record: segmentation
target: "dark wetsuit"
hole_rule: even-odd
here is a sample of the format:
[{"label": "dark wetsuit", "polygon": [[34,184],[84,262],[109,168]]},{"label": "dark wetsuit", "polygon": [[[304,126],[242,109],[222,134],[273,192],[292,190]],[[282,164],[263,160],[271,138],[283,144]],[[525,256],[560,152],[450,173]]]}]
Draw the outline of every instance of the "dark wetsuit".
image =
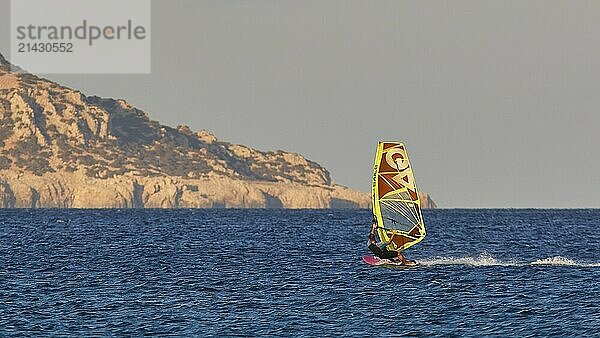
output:
[{"label": "dark wetsuit", "polygon": [[399,254],[395,251],[391,251],[386,248],[388,243],[384,243],[381,248],[380,246],[379,246],[375,243],[370,243],[368,247],[376,256],[382,259],[390,259],[397,258]]}]

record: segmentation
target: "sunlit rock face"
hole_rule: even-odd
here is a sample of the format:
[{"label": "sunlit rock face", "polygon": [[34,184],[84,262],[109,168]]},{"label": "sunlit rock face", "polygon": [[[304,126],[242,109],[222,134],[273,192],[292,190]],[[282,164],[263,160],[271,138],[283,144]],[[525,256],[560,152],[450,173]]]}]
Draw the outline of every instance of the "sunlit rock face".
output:
[{"label": "sunlit rock face", "polygon": [[[187,126],[169,127],[149,119],[148,114],[124,101],[85,95],[78,91],[25,72],[11,72],[11,66],[0,54],[0,207],[106,208],[200,208],[223,207],[260,208],[367,208],[370,204],[370,195],[334,184],[325,168],[299,155],[282,151],[266,152],[222,141],[206,130],[194,131]],[[435,203],[425,196],[426,206],[435,207]]]}]

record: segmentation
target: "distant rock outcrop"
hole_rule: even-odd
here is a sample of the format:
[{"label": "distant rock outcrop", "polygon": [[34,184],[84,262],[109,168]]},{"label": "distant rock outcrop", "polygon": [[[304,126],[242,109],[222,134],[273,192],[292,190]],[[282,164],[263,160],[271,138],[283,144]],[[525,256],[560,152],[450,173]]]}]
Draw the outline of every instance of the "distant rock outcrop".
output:
[{"label": "distant rock outcrop", "polygon": [[[194,132],[187,126],[172,128],[149,119],[146,113],[121,100],[85,96],[80,92],[24,72],[12,73],[11,66],[0,54],[0,206],[8,208],[48,207],[53,208],[201,208],[219,207],[268,208],[365,208],[370,206],[370,195],[334,184],[325,168],[299,155],[282,151],[264,152],[244,146],[221,141],[207,131]],[[435,203],[426,197],[424,207],[435,207]]]}]

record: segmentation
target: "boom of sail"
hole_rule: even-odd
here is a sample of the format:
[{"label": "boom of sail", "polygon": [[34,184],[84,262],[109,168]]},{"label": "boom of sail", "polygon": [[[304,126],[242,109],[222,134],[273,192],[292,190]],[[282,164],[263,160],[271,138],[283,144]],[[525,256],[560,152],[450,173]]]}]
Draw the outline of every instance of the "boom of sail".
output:
[{"label": "boom of sail", "polygon": [[379,142],[375,158],[372,191],[372,200],[374,216],[378,224],[378,235],[382,241],[388,242],[394,233],[393,241],[388,246],[389,250],[402,251],[423,240],[426,235],[425,227],[421,211],[421,204],[413,173],[404,144],[395,142]]}]

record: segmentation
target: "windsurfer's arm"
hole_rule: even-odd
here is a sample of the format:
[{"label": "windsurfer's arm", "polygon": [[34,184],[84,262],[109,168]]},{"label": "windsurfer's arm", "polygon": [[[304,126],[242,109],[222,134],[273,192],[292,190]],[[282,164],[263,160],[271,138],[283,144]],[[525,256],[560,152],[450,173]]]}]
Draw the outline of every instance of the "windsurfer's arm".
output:
[{"label": "windsurfer's arm", "polygon": [[378,226],[377,222],[376,222],[374,218],[374,221],[372,225],[372,227],[370,231],[371,234],[375,234]]},{"label": "windsurfer's arm", "polygon": [[392,235],[389,240],[384,242],[381,242],[377,245],[379,246],[381,250],[385,249],[392,241],[396,232],[395,229],[392,234]]},{"label": "windsurfer's arm", "polygon": [[397,231],[395,229],[394,231],[393,229],[392,234],[389,240],[390,241],[387,241],[386,245],[391,243],[396,235]]}]

